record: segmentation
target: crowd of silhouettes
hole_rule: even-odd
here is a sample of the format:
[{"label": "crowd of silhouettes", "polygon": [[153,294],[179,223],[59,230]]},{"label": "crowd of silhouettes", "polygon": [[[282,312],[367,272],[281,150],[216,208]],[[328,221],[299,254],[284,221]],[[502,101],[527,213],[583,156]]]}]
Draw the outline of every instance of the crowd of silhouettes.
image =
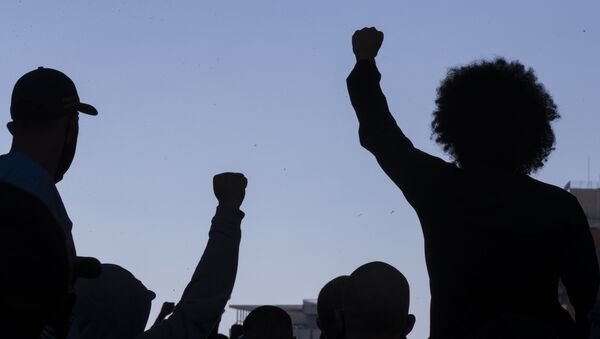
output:
[{"label": "crowd of silhouettes", "polygon": [[[432,123],[432,137],[453,160],[448,162],[416,149],[393,118],[380,85],[381,76],[375,61],[383,42],[383,33],[371,27],[354,32],[351,45],[357,62],[347,79],[349,96],[359,122],[360,144],[368,150],[415,210],[422,226],[431,296],[429,333],[431,339],[532,338],[588,339],[600,337],[589,317],[595,305],[600,277],[596,252],[586,217],[576,198],[563,189],[533,179],[530,174],[542,168],[556,144],[551,123],[560,117],[556,103],[532,70],[518,62],[497,58],[450,69],[438,89]],[[291,316],[278,306],[265,305],[252,310],[242,323],[231,326],[228,337],[218,332],[223,312],[233,290],[236,277],[247,179],[241,173],[222,173],[213,177],[213,190],[218,203],[208,231],[210,237],[179,303],[165,302],[152,326],[147,328],[154,293],[123,266],[78,256],[70,219],[56,186],[69,169],[76,152],[80,112],[93,117],[99,113],[93,106],[81,102],[74,84],[62,71],[41,67],[23,75],[15,84],[11,98],[9,130],[13,138],[9,153],[0,156],[0,331],[2,338],[45,339],[294,339],[294,327]],[[417,320],[410,312],[409,279],[393,266],[382,262],[370,262],[325,284],[318,295],[317,310],[321,339],[407,339]],[[573,317],[558,303],[558,283],[563,283],[575,312]]]}]

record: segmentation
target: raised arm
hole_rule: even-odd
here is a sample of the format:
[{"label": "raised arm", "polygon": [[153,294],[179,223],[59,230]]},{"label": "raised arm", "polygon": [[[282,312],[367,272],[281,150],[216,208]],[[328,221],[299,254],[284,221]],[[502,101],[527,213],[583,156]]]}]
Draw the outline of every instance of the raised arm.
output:
[{"label": "raised arm", "polygon": [[138,337],[140,339],[204,339],[208,337],[223,312],[232,292],[237,271],[239,247],[241,236],[240,223],[245,214],[239,209],[244,198],[247,181],[243,174],[231,173],[225,173],[214,177],[214,190],[219,203],[209,234],[209,240],[206,248],[190,282],[187,286],[180,301],[171,316]]},{"label": "raised arm", "polygon": [[440,178],[444,167],[448,165],[440,159],[425,153],[415,148],[407,137],[403,134],[389,110],[387,102],[380,86],[381,75],[378,70],[375,62],[375,58],[383,41],[383,33],[378,31],[374,28],[365,28],[354,33],[352,40],[353,50],[356,57],[356,65],[347,79],[347,84],[350,98],[360,124],[359,131],[361,145],[373,154],[384,171],[403,192],[406,197],[413,206],[421,200],[426,199],[430,190]]},{"label": "raised arm", "polygon": [[564,240],[564,254],[561,261],[561,277],[566,289],[570,301],[574,308],[576,315],[576,327],[578,331],[578,338],[589,338],[589,323],[588,316],[596,301],[600,280],[600,276],[595,247],[588,222],[583,210],[574,196],[571,221],[568,227]]}]

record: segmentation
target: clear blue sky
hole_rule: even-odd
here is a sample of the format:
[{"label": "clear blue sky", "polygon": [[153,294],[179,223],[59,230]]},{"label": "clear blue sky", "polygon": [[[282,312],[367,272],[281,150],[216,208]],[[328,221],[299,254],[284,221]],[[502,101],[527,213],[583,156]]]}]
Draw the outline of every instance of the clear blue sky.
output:
[{"label": "clear blue sky", "polygon": [[[597,100],[600,94],[600,3],[596,1],[214,1],[2,1],[0,5],[0,122],[8,122],[11,89],[20,75],[41,65],[62,70],[76,82],[81,98],[99,108],[100,116],[80,118],[80,141],[75,163],[59,187],[73,222],[78,252],[125,266],[158,295],[152,317],[164,300],[178,300],[203,250],[216,201],[212,195],[211,177],[221,171],[242,171],[249,179],[239,271],[231,303],[297,303],[316,296],[323,283],[368,261],[383,260],[397,266],[408,278],[412,288],[411,310],[419,318],[412,338],[425,338],[428,332],[428,280],[424,262],[422,236],[415,213],[368,153],[359,146],[356,120],[346,94],[345,79],[354,63],[349,39],[356,28],[374,25],[386,33],[378,64],[383,74],[383,86],[398,123],[420,149],[442,156],[440,148],[431,141],[429,127],[435,92],[448,67],[495,56],[517,59],[534,68],[557,102],[563,117],[555,126],[558,144],[545,169],[535,176],[562,187],[568,180],[586,179],[589,155],[594,179],[600,174],[600,120]],[[235,315],[228,310],[220,328],[225,334]],[[7,152],[11,138],[5,129],[0,134],[2,149]]]}]

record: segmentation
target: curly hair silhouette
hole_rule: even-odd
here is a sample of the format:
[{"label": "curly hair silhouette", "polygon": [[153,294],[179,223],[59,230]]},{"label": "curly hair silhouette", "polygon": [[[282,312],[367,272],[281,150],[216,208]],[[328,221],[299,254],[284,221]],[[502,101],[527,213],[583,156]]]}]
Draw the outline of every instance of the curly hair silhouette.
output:
[{"label": "curly hair silhouette", "polygon": [[550,123],[560,117],[556,106],[551,96],[537,79],[533,70],[516,61],[509,62],[502,58],[498,58],[492,61],[479,61],[466,66],[450,69],[437,91],[437,109],[433,112],[432,136],[454,159],[457,164],[463,168],[486,167],[522,174],[528,174],[541,168],[554,148],[555,138]]},{"label": "curly hair silhouette", "polygon": [[[416,148],[400,128],[390,110],[380,84],[381,78],[375,59],[384,35],[374,28],[364,28],[354,34],[352,42],[357,62],[347,79],[350,99],[360,124],[359,135],[361,145],[373,154],[384,171],[403,193],[407,201],[416,211],[422,228],[431,295],[430,316],[430,338],[465,338],[475,335],[487,324],[519,327],[515,316],[542,322],[550,333],[562,339],[589,338],[590,325],[588,315],[595,303],[600,281],[600,273],[593,238],[584,212],[576,198],[563,189],[534,179],[528,174],[542,167],[553,148],[555,140],[550,123],[559,117],[555,103],[531,70],[516,61],[500,59],[478,62],[450,70],[438,89],[437,108],[433,114],[433,136],[454,159],[452,164]],[[575,322],[557,301],[558,279],[564,283],[570,300],[575,300]]]}]

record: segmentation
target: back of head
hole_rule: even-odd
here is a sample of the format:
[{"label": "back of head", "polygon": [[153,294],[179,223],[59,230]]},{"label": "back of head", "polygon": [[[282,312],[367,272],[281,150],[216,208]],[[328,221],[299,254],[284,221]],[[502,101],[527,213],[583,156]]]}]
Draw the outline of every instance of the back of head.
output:
[{"label": "back of head", "polygon": [[74,312],[81,339],[99,339],[103,338],[120,339],[127,339],[132,338],[144,331],[150,312],[151,302],[156,295],[147,289],[134,275],[127,270],[117,265],[111,264],[102,264],[102,271],[99,277],[92,279],[78,279],[75,288],[77,299]]},{"label": "back of head", "polygon": [[44,325],[48,323],[66,303],[71,279],[71,270],[64,231],[48,210],[44,204],[32,196],[11,185],[0,183],[0,255],[0,266],[2,270],[0,277],[0,325],[3,335],[13,338],[32,338],[37,336]]},{"label": "back of head", "polygon": [[244,339],[289,339],[293,338],[293,330],[291,318],[283,309],[275,306],[266,305],[254,309],[246,318],[243,325]]},{"label": "back of head", "polygon": [[317,307],[318,315],[318,324],[323,334],[329,339],[341,339],[342,331],[338,317],[338,313],[342,308],[344,287],[346,282],[349,278],[348,276],[340,276],[327,283],[321,290],[318,297]]},{"label": "back of head", "polygon": [[550,123],[559,118],[557,108],[552,98],[537,78],[533,70],[525,68],[519,61],[508,62],[500,58],[493,61],[484,61],[457,68],[451,69],[438,89],[436,102],[437,107],[433,114],[432,129],[436,142],[442,145],[444,150],[450,154],[461,167],[495,169],[511,173],[527,174],[541,168],[554,148],[555,138]]},{"label": "back of head", "polygon": [[352,338],[369,336],[392,337],[403,337],[411,331],[414,324],[414,316],[408,314],[409,304],[409,287],[408,282],[402,274],[392,266],[382,262],[373,262],[361,266],[351,274],[345,285],[343,297],[343,305],[344,329],[346,338]]},{"label": "back of head", "polygon": [[235,324],[231,326],[229,333],[229,338],[232,339],[237,339],[241,337],[244,333],[243,330],[243,326],[239,324]]}]

